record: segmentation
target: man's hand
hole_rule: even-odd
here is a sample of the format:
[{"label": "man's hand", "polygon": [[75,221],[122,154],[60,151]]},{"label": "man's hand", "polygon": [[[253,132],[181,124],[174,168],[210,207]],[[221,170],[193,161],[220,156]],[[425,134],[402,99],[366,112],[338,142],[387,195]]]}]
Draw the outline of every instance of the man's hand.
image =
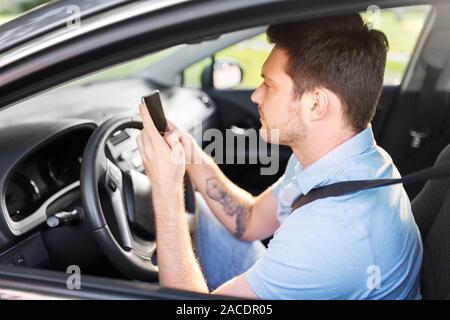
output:
[{"label": "man's hand", "polygon": [[182,185],[185,169],[185,152],[181,143],[182,137],[174,130],[166,132],[163,138],[156,128],[145,106],[140,104],[140,112],[144,127],[137,139],[138,147],[142,157],[146,173],[152,184],[153,207],[155,212],[156,232],[156,239],[158,251],[159,281],[162,286],[207,293],[208,289],[204,278],[194,255],[187,222],[185,215]]},{"label": "man's hand", "polygon": [[168,128],[169,132],[174,134],[178,136],[182,147],[183,147],[184,151],[186,164],[186,168],[189,169],[191,165],[195,164],[199,164],[203,161],[202,156],[203,150],[194,139],[191,134],[179,128],[173,123],[167,119]]},{"label": "man's hand", "polygon": [[[185,173],[186,162],[195,163],[195,156],[203,156],[201,148],[188,133],[185,133],[169,122],[167,131],[163,138],[156,128],[145,106],[140,104],[140,112],[144,127],[137,139],[137,144],[143,160],[145,171],[153,186],[152,193],[156,225],[159,273],[159,279],[162,286],[208,293],[207,285],[193,251],[188,225],[184,215],[184,205],[182,187],[183,178]],[[218,289],[215,293],[257,298],[248,283],[244,274],[231,280]],[[199,174],[198,181],[205,181],[204,174],[211,176],[208,169],[203,174]],[[228,225],[235,223],[229,218]],[[219,172],[218,168],[215,164],[214,171]]]},{"label": "man's hand", "polygon": [[156,128],[145,106],[141,103],[140,108],[140,112],[143,122],[143,129],[137,138],[137,143],[143,162],[146,174],[153,185],[157,186],[156,190],[169,193],[176,188],[181,187],[185,170],[185,153],[182,145],[180,142],[184,140],[179,136],[180,132],[179,130],[166,131],[163,138]]}]

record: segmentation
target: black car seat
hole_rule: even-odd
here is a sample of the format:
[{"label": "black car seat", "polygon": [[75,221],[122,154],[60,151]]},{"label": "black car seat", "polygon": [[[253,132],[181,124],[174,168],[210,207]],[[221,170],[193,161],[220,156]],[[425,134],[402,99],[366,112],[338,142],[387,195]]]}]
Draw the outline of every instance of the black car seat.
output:
[{"label": "black car seat", "polygon": [[[415,219],[421,233],[424,250],[421,278],[421,290],[423,299],[450,299],[450,178],[434,180],[429,180],[412,202],[412,208]],[[436,161],[435,165],[450,161],[450,145],[448,145],[440,154]]]}]

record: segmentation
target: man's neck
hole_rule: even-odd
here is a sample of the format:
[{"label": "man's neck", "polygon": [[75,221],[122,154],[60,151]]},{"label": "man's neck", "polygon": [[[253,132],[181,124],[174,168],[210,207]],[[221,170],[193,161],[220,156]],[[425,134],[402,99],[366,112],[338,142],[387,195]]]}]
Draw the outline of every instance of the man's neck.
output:
[{"label": "man's neck", "polygon": [[305,168],[317,161],[331,151],[341,144],[355,136],[358,132],[351,130],[337,130],[338,133],[334,134],[326,135],[311,135],[311,137],[305,137],[305,139],[297,144],[292,146],[291,147],[294,153],[302,167]]}]

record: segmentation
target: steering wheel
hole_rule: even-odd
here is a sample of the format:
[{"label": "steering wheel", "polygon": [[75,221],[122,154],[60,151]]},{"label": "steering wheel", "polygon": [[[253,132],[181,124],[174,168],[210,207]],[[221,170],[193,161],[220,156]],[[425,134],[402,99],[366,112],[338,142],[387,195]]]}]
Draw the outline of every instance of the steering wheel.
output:
[{"label": "steering wheel", "polygon": [[[116,132],[128,128],[143,129],[142,122],[136,118],[128,117],[117,117],[106,121],[95,130],[89,140],[85,149],[81,169],[81,195],[90,229],[105,255],[116,268],[124,274],[133,279],[144,281],[155,281],[158,277],[158,268],[154,260],[156,249],[153,206],[151,200],[151,184],[147,176],[137,171],[131,170],[124,171],[117,166],[112,159],[107,148],[107,142]],[[186,174],[184,179],[185,201],[185,208],[188,213],[195,213],[195,196],[192,184]]]}]

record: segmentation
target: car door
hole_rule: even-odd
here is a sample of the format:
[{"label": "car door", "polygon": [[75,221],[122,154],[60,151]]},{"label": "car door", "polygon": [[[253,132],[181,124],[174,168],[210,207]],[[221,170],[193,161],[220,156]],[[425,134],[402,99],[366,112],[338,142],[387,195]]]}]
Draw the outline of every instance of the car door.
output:
[{"label": "car door", "polygon": [[226,299],[224,296],[214,296],[193,292],[180,291],[173,289],[160,287],[156,284],[133,281],[120,280],[87,275],[83,274],[79,268],[68,268],[66,272],[54,271],[4,265],[0,264],[0,300],[7,300],[124,300],[174,300],[178,299],[187,300]]}]

